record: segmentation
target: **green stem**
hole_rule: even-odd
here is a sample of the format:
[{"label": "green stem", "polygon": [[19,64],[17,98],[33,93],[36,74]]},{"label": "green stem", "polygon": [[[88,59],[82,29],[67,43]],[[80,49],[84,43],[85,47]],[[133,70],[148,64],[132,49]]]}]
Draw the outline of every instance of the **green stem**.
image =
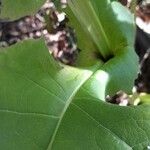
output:
[{"label": "green stem", "polygon": [[132,0],[130,5],[130,9],[133,14],[135,14],[136,10],[137,0]]}]

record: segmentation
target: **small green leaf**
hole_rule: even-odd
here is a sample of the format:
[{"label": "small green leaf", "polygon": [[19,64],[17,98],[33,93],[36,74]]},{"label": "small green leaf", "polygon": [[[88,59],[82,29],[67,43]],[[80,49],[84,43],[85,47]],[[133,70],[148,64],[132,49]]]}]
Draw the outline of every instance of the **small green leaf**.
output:
[{"label": "small green leaf", "polygon": [[44,4],[45,0],[2,0],[2,7],[0,15],[1,20],[2,19],[17,19],[24,16],[28,15],[32,15],[38,11],[43,4]]}]

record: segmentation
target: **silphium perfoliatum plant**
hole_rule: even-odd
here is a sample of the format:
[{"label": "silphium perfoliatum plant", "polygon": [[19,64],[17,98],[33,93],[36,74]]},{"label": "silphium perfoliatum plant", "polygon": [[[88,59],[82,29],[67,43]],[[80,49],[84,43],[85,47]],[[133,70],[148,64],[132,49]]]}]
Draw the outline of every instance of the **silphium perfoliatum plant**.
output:
[{"label": "silphium perfoliatum plant", "polygon": [[[116,1],[104,0],[68,0],[68,5],[65,11],[70,21],[70,26],[75,28],[78,41],[78,46],[81,50],[75,67],[64,65],[60,65],[49,53],[43,39],[35,40],[27,40],[1,50],[0,55],[0,149],[7,150],[101,150],[139,150],[148,149],[150,142],[150,108],[149,104],[144,104],[137,106],[130,106],[122,107],[105,102],[105,96],[111,95],[120,90],[130,93],[138,71],[138,59],[135,53],[134,49],[135,27],[133,15],[124,7]],[[26,1],[27,5],[23,5],[24,0],[14,0],[12,4],[17,14],[12,17],[18,17],[19,12],[24,14],[31,6],[40,6],[43,0]],[[9,8],[4,10],[2,17],[8,14],[11,19],[11,1],[3,0],[3,5]]]}]

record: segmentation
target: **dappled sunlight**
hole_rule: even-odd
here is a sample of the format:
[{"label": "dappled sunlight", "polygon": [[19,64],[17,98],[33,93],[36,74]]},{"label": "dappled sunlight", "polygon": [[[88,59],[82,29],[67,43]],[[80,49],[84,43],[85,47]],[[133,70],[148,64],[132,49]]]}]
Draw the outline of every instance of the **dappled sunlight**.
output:
[{"label": "dappled sunlight", "polygon": [[109,77],[110,78],[108,73],[102,70],[98,70],[90,79],[86,84],[88,84],[89,88],[88,90],[89,90],[92,96],[101,100],[105,100],[106,90],[107,85],[109,81]]},{"label": "dappled sunlight", "polygon": [[96,93],[98,93],[98,98],[104,100],[105,100],[106,88],[107,85],[109,81],[109,77],[110,78],[108,73],[102,70],[101,70],[97,72],[95,76],[96,81],[98,82],[99,86],[100,89],[97,89],[100,91]]}]

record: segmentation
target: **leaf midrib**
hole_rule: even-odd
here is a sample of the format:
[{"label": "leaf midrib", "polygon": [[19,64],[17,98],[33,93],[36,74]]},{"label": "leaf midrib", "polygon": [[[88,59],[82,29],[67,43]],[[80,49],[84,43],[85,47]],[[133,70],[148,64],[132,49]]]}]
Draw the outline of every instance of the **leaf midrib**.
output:
[{"label": "leaf midrib", "polygon": [[87,82],[90,77],[94,75],[96,71],[101,67],[99,65],[88,78],[80,84],[79,84],[78,88],[77,86],[76,88],[69,97],[67,101],[66,100],[66,104],[63,110],[62,111],[61,116],[60,114],[60,118],[57,124],[55,129],[54,134],[53,134],[49,144],[47,148],[47,150],[51,150],[56,136],[58,130],[60,126],[62,121],[65,114],[73,99],[73,98],[75,95],[80,89],[81,86],[82,88],[83,83],[84,85],[86,81]]}]

